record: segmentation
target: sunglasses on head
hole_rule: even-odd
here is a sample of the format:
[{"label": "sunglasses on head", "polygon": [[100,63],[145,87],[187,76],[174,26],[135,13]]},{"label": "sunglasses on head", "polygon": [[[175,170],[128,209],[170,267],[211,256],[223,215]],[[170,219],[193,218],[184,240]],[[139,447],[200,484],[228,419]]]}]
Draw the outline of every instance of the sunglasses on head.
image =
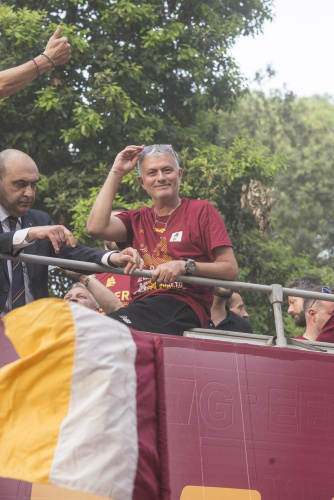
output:
[{"label": "sunglasses on head", "polygon": [[162,153],[166,153],[170,152],[175,155],[176,158],[179,159],[178,158],[177,154],[172,145],[158,144],[153,145],[144,147],[143,152],[142,150],[142,155],[146,155],[150,153],[155,150]]},{"label": "sunglasses on head", "polygon": [[[325,286],[323,288],[322,286],[321,292],[323,293],[330,294],[334,293],[334,287],[330,286],[329,287]],[[318,300],[320,299],[315,299],[311,304],[309,307],[309,308],[313,307],[314,303]]]}]

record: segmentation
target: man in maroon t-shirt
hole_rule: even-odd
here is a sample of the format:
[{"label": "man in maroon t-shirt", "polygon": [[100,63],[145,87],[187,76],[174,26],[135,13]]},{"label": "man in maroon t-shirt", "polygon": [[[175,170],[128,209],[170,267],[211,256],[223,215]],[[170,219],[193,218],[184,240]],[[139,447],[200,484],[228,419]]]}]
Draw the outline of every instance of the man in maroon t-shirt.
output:
[{"label": "man in maroon t-shirt", "polygon": [[[177,155],[171,145],[155,145],[153,146],[129,146],[118,154],[103,187],[96,200],[87,223],[88,232],[98,238],[115,241],[119,247],[130,245],[139,251],[144,261],[145,269],[152,271],[152,278],[141,278],[131,277],[131,287],[132,303],[126,308],[121,308],[110,316],[139,330],[161,333],[180,334],[188,328],[205,326],[210,314],[214,291],[213,287],[183,283],[176,278],[183,275],[192,275],[218,279],[233,280],[237,279],[238,270],[232,247],[223,222],[217,210],[207,201],[183,199],[179,198],[179,188],[182,177],[182,170],[179,166]],[[153,206],[121,213],[116,216],[111,215],[113,202],[123,176],[135,169],[138,160],[139,183],[153,200]]]},{"label": "man in maroon t-shirt", "polygon": [[[296,339],[323,342],[334,342],[334,302],[328,301],[318,300],[311,298],[304,299],[304,308],[306,323],[306,330],[304,334],[294,338]],[[313,288],[312,292],[331,294],[334,293],[334,287],[326,287],[321,285]]]}]

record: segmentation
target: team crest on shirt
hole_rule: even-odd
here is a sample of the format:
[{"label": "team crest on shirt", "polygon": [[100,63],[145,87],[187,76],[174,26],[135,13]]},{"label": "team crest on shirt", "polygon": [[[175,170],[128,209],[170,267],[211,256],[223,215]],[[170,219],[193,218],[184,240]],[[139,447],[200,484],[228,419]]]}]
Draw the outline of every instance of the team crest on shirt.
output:
[{"label": "team crest on shirt", "polygon": [[183,231],[178,231],[180,232],[176,232],[172,234],[170,240],[168,241],[173,242],[179,242],[183,239],[182,238]]},{"label": "team crest on shirt", "polygon": [[108,278],[106,283],[106,287],[110,288],[111,287],[115,285],[116,281],[114,277],[113,276],[109,278]]}]

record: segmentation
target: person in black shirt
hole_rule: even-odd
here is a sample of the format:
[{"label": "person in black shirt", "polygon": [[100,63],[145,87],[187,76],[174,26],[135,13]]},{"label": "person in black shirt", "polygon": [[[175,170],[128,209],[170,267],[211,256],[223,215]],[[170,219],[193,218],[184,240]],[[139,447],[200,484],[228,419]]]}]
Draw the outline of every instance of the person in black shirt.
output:
[{"label": "person in black shirt", "polygon": [[215,287],[214,300],[211,310],[211,318],[205,326],[210,329],[222,330],[235,332],[248,333],[253,333],[252,327],[247,320],[232,312],[226,304],[228,300],[232,295],[233,291],[222,287]]},{"label": "person in black shirt", "polygon": [[245,319],[249,319],[249,315],[245,308],[242,298],[239,292],[239,290],[233,290],[232,296],[230,298],[227,302],[227,304],[226,304],[230,310],[239,316]]}]

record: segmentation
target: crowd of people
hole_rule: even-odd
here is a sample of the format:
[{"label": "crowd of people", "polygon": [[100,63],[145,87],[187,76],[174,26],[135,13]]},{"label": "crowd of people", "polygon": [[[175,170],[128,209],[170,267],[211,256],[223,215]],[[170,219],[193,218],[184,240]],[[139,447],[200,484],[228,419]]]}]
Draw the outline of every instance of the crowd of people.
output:
[{"label": "crowd of people", "polygon": [[[93,236],[105,240],[105,249],[98,250],[76,244],[71,231],[61,225],[53,225],[48,214],[32,208],[39,179],[39,173],[35,161],[22,151],[10,149],[0,152],[0,252],[14,257],[22,252],[33,255],[50,256],[103,264],[110,267],[110,273],[86,274],[81,270],[62,270],[77,282],[64,298],[103,313],[138,330],[178,335],[191,328],[204,328],[249,333],[253,331],[239,291],[183,281],[181,276],[191,276],[233,281],[237,279],[238,267],[226,228],[217,210],[208,201],[180,198],[179,194],[182,172],[177,155],[172,145],[156,144],[148,146],[129,145],[118,154],[91,211],[87,223],[87,232]],[[48,266],[1,259],[0,271],[0,315],[3,316],[11,310],[48,295]],[[43,52],[23,65],[0,72],[0,99],[9,96],[52,67],[68,62],[71,56],[71,48],[59,25]],[[334,342],[334,302],[294,297],[290,296],[288,310],[297,326],[306,329],[297,339],[313,341]],[[113,206],[116,194],[124,176],[134,170],[138,166],[138,182],[154,202],[135,211]],[[313,277],[304,276],[285,284],[289,288],[333,294],[334,288],[323,285]],[[135,269],[152,271],[151,278],[133,276]],[[114,267],[124,267],[124,275],[112,273]]]}]

